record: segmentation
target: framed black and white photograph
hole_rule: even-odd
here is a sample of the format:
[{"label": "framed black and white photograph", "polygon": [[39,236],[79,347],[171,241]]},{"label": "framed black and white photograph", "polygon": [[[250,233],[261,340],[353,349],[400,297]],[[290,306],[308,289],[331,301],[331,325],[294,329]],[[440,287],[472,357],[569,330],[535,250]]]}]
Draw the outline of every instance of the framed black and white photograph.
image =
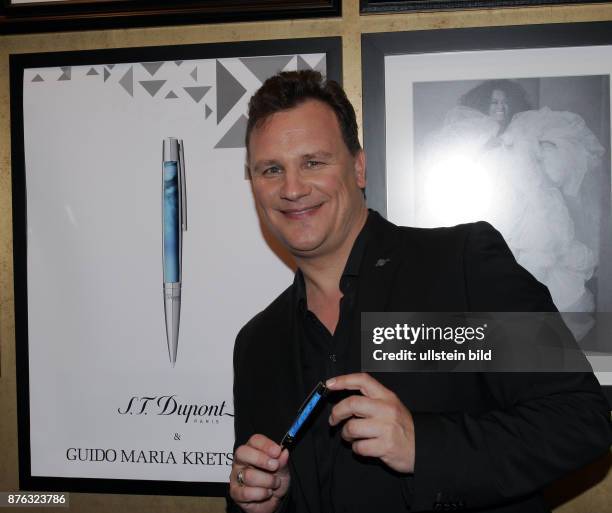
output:
[{"label": "framed black and white photograph", "polygon": [[341,16],[341,0],[183,0],[179,1],[157,0],[144,1],[140,0],[2,0],[0,4],[0,33],[19,33],[133,27],[249,21]]},{"label": "framed black and white photograph", "polygon": [[368,197],[371,206],[385,213],[388,219],[398,224],[422,227],[448,226],[480,220],[488,221],[501,232],[518,262],[547,286],[556,305],[590,361],[602,385],[612,387],[612,251],[610,137],[610,74],[612,70],[612,23],[574,24],[448,30],[363,35],[364,129],[365,147],[369,162]]},{"label": "framed black and white photograph", "polygon": [[[392,13],[416,11],[429,11],[433,10],[442,11],[446,11],[464,9],[474,9],[508,7],[521,7],[569,4],[575,4],[582,3],[577,0],[450,0],[398,0],[394,1],[386,0],[360,0],[360,12],[365,14],[370,13]],[[595,0],[588,3],[605,3],[609,0]]]},{"label": "framed black and white photograph", "polygon": [[339,37],[14,55],[10,56],[16,339],[20,489],[223,496],[232,465],[233,441],[232,350],[238,330],[283,290],[295,271],[283,263],[284,256],[262,232],[245,172],[245,135],[248,100],[267,78],[282,70],[313,69],[341,81],[341,45]]}]

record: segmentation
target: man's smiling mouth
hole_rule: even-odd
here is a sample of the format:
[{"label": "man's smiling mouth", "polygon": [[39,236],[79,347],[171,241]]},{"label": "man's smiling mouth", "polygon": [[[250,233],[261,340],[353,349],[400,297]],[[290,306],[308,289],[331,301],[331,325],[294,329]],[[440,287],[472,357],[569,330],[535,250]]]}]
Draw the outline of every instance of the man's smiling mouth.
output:
[{"label": "man's smiling mouth", "polygon": [[313,214],[318,210],[322,203],[308,207],[299,208],[293,209],[281,209],[280,212],[285,216],[291,219],[301,219],[309,216]]}]

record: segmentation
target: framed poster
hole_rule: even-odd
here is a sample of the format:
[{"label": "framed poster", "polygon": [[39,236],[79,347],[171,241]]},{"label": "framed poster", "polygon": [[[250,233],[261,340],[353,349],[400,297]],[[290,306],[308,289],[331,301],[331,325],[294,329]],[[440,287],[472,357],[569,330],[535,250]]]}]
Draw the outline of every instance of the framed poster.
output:
[{"label": "framed poster", "polygon": [[397,224],[425,227],[446,226],[479,220],[487,220],[502,233],[518,262],[549,288],[554,301],[590,361],[600,381],[612,399],[612,248],[610,140],[610,74],[612,70],[612,23],[605,22],[375,34],[363,35],[364,130],[365,146],[369,161],[368,198],[371,205]]},{"label": "framed poster", "polygon": [[284,19],[341,16],[341,0],[182,0],[178,1],[154,0],[0,0],[0,33],[20,33],[151,26]]},{"label": "framed poster", "polygon": [[293,273],[277,246],[269,246],[258,220],[245,173],[244,141],[248,100],[266,78],[279,71],[313,68],[339,81],[341,74],[341,45],[338,37],[294,40],[14,55],[10,59],[11,88],[15,293],[20,471],[20,486],[24,489],[125,493],[223,495],[231,467],[233,443],[232,352],[236,332],[291,282]]},{"label": "framed poster", "polygon": [[[577,0],[455,0],[451,1],[445,0],[400,0],[396,1],[382,0],[360,0],[360,13],[408,12],[411,11],[447,10],[511,7],[538,6],[547,5],[574,4],[584,3]],[[610,0],[594,0],[587,3],[605,3]]]}]

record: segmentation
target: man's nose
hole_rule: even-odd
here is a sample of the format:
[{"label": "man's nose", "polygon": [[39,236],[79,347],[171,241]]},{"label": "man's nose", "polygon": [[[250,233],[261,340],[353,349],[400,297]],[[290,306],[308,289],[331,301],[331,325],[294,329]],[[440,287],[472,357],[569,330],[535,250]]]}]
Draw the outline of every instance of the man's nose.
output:
[{"label": "man's nose", "polygon": [[281,198],[291,201],[296,201],[311,193],[311,185],[304,179],[299,170],[295,169],[286,169],[282,186],[280,192]]}]

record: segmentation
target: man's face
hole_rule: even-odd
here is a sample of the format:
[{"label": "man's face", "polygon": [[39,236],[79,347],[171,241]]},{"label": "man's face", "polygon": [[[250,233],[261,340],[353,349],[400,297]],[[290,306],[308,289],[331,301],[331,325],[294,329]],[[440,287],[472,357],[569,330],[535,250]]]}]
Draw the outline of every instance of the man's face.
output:
[{"label": "man's face", "polygon": [[364,213],[365,205],[361,190],[365,185],[365,158],[361,150],[353,157],[344,142],[339,124],[334,112],[328,105],[316,100],[308,100],[294,108],[273,114],[252,131],[249,142],[249,165],[255,202],[262,218],[274,235],[296,256],[310,257],[333,253],[345,243]]}]

